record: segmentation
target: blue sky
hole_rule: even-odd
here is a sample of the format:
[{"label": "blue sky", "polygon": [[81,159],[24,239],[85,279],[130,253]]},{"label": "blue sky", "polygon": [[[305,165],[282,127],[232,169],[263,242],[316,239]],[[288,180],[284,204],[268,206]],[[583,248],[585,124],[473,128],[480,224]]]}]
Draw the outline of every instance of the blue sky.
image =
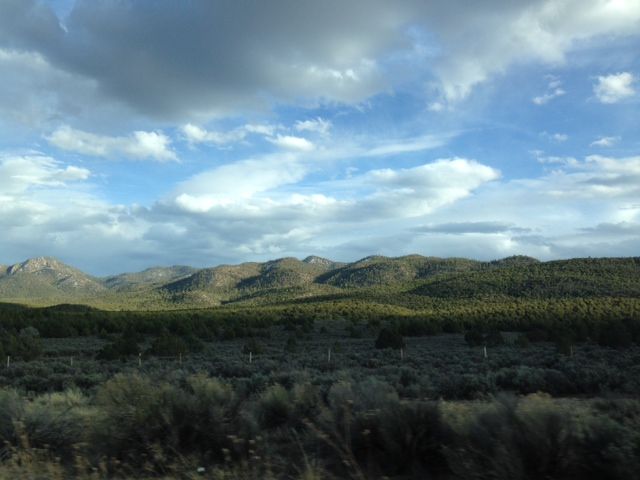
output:
[{"label": "blue sky", "polygon": [[175,264],[202,266],[314,254],[347,261],[376,253],[395,256],[412,253],[492,259],[521,253],[547,259],[583,256],[636,256],[640,241],[640,0],[435,2],[364,0],[292,1],[65,1],[4,0],[0,1],[0,243],[0,263],[11,264],[35,256],[54,256],[97,275]]}]

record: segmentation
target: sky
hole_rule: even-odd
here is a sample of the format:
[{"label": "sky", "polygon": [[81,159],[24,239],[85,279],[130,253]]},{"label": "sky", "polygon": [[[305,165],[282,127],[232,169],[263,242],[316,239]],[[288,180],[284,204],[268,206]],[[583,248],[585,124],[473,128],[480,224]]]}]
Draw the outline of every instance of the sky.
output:
[{"label": "sky", "polygon": [[592,256],[638,256],[640,245],[640,0],[527,0],[470,2],[451,0],[271,0],[155,0],[0,0],[0,264],[13,264],[35,256],[53,256],[97,276],[163,265],[183,264],[201,267],[313,254],[348,262],[373,254],[396,256],[410,254],[490,260],[523,253],[543,260]]}]

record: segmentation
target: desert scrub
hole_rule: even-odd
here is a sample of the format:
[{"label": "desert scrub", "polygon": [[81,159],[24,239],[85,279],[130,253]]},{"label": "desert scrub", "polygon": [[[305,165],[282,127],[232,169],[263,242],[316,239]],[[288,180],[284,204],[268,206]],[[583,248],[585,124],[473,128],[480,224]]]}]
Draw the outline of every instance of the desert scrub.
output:
[{"label": "desert scrub", "polygon": [[25,406],[25,401],[16,391],[7,389],[0,389],[0,459],[8,455],[8,446],[16,445],[18,440],[18,433],[16,429],[16,424],[22,418]]},{"label": "desert scrub", "polygon": [[73,389],[62,392],[42,395],[26,405],[21,422],[22,431],[32,447],[45,448],[50,452],[67,460],[72,458],[77,446],[87,440],[86,432],[95,415],[95,407],[89,406],[87,397],[77,389]]}]

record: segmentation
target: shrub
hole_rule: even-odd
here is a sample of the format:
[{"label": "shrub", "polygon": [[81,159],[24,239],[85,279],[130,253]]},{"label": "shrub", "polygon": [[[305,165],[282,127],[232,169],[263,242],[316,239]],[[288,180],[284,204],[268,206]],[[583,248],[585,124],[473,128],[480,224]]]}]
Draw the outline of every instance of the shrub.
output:
[{"label": "shrub", "polygon": [[515,345],[521,348],[528,348],[530,345],[530,341],[528,337],[524,334],[519,334],[516,339],[514,343],[515,343]]},{"label": "shrub", "polygon": [[609,324],[601,327],[598,342],[600,345],[614,348],[626,348],[632,345],[632,335],[628,328],[621,322],[613,322]]},{"label": "shrub", "polygon": [[410,404],[395,402],[389,404],[375,416],[369,426],[371,438],[367,440],[371,446],[374,460],[379,469],[387,475],[401,475],[411,474],[420,478],[431,478],[431,474],[441,473],[446,470],[446,461],[443,454],[442,446],[447,440],[444,427],[441,421],[440,411],[437,404],[421,402]]},{"label": "shrub", "polygon": [[503,335],[499,331],[495,330],[490,332],[484,337],[484,341],[487,346],[491,346],[493,347],[503,345],[505,342]]},{"label": "shrub", "polygon": [[473,329],[466,332],[464,336],[465,342],[470,346],[476,346],[483,345],[485,340],[485,336],[481,331],[477,329]]},{"label": "shrub", "polygon": [[297,341],[295,336],[293,335],[292,335],[288,337],[284,347],[284,351],[287,353],[292,353],[296,351],[297,349]]},{"label": "shrub", "polygon": [[572,453],[575,443],[575,426],[570,414],[546,396],[535,395],[522,400],[509,396],[501,396],[495,402],[473,413],[471,418],[456,434],[452,445],[446,449],[448,463],[454,474],[462,478],[525,479],[552,478],[568,478],[573,465]]},{"label": "shrub", "polygon": [[0,389],[0,454],[6,443],[15,445],[17,440],[15,425],[22,417],[24,411],[25,403],[23,399],[13,390]]},{"label": "shrub", "polygon": [[122,334],[116,341],[104,346],[98,353],[96,357],[99,360],[114,360],[121,359],[140,354],[140,348],[137,339],[137,335],[130,336]]},{"label": "shrub", "polygon": [[259,399],[257,406],[257,416],[259,424],[262,428],[271,429],[285,425],[291,420],[293,412],[293,400],[291,394],[283,387],[279,385],[273,385],[264,392]]},{"label": "shrub", "polygon": [[624,427],[610,418],[596,416],[587,418],[582,426],[578,449],[578,456],[580,460],[577,465],[578,477],[587,480],[614,479],[625,479],[634,478],[640,470],[640,454],[638,450],[640,443],[640,436],[637,431],[632,431]]},{"label": "shrub", "polygon": [[172,413],[173,417],[177,448],[186,452],[200,451],[208,456],[218,460],[224,459],[222,449],[228,446],[228,435],[234,433],[234,422],[237,416],[237,402],[232,388],[216,379],[199,374],[189,377],[186,381],[186,395],[180,396],[181,402],[174,402]]},{"label": "shrub", "polygon": [[101,411],[101,416],[94,421],[94,445],[99,446],[101,451],[117,458],[126,459],[134,465],[149,461],[149,457],[153,456],[155,446],[162,445],[168,451],[175,447],[175,442],[171,442],[174,425],[173,406],[181,392],[165,383],[153,382],[149,379],[136,374],[132,375],[119,374],[101,386],[96,395],[96,402]]},{"label": "shrub", "polygon": [[68,459],[72,457],[75,445],[83,441],[86,428],[86,420],[89,414],[86,397],[79,390],[69,390],[64,392],[49,394],[38,397],[35,401],[28,404],[25,410],[23,422],[24,431],[31,445],[37,447],[45,447],[55,454]]},{"label": "shrub", "polygon": [[383,328],[379,333],[374,346],[378,349],[385,349],[387,348],[400,349],[405,347],[404,339],[400,333],[396,330],[388,328]]},{"label": "shrub", "polygon": [[154,339],[149,350],[149,354],[160,356],[177,356],[181,354],[185,354],[190,350],[187,344],[183,339],[178,336],[169,334],[167,333]]},{"label": "shrub", "polygon": [[259,343],[255,338],[251,338],[243,345],[242,352],[246,354],[252,353],[254,355],[263,353],[264,349],[261,343]]}]

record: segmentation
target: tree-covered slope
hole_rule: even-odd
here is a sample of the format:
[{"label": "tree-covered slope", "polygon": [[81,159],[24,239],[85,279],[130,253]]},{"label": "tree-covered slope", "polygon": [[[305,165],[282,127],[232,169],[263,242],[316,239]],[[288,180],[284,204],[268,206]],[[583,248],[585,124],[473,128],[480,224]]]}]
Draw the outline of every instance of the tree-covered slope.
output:
[{"label": "tree-covered slope", "polygon": [[303,260],[284,258],[262,263],[254,262],[195,270],[188,267],[156,268],[99,279],[87,275],[54,259],[46,258],[33,259],[0,270],[0,300],[19,301],[29,304],[81,303],[102,308],[153,310],[198,307],[212,307],[231,303],[247,305],[273,305],[304,301],[330,302],[351,300],[368,303],[404,305],[419,309],[426,305],[424,299],[487,298],[494,297],[535,298],[640,297],[640,258],[589,258],[544,262],[528,257],[518,256],[487,262],[458,258],[442,258],[412,255],[396,258],[373,256],[346,265],[318,257],[309,257]]},{"label": "tree-covered slope", "polygon": [[428,277],[439,273],[450,272],[464,272],[478,268],[482,263],[473,260],[453,258],[444,259],[435,257],[424,257],[419,254],[395,258],[380,256],[367,257],[338,269],[329,272],[319,278],[318,282],[345,288],[356,287],[380,286],[400,283]]},{"label": "tree-covered slope", "polygon": [[578,297],[596,297],[600,296],[619,297],[640,297],[640,258],[593,258],[519,264],[492,262],[480,270],[434,277],[426,281],[412,292],[421,295],[450,298],[504,295],[515,297],[541,298]]},{"label": "tree-covered slope", "polygon": [[188,266],[173,266],[169,267],[153,267],[140,272],[130,273],[125,273],[104,278],[103,281],[107,288],[118,290],[125,290],[135,288],[142,288],[150,286],[158,286],[177,281],[195,273],[198,269]]}]

